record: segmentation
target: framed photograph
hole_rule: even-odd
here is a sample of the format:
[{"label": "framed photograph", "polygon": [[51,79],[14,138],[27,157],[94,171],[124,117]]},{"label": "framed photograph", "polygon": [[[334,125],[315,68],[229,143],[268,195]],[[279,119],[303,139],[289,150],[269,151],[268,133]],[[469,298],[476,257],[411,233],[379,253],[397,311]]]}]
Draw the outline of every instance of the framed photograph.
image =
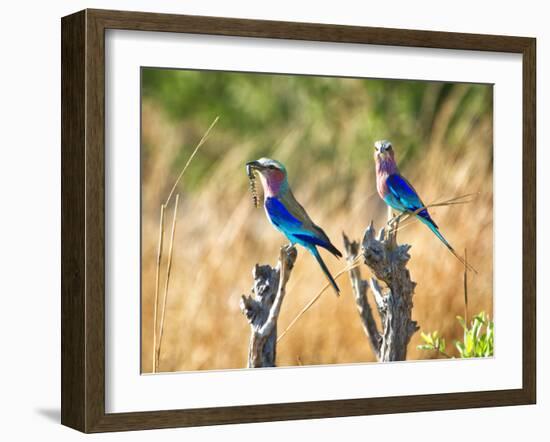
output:
[{"label": "framed photograph", "polygon": [[62,18],[62,423],[84,433],[528,404],[536,401],[536,273],[535,38],[98,10],[87,10]]}]

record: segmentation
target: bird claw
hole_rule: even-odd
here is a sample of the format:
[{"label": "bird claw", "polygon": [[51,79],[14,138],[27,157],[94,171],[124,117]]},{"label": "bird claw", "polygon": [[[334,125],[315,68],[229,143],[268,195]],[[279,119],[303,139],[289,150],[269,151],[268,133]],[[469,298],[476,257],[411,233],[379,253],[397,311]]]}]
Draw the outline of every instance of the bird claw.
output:
[{"label": "bird claw", "polygon": [[288,253],[294,246],[294,244],[290,243],[288,244],[287,244],[283,246],[282,245],[282,249],[284,253]]},{"label": "bird claw", "polygon": [[402,215],[403,214],[399,214],[388,220],[386,225],[391,229],[393,229],[395,225],[396,224],[398,223]]},{"label": "bird claw", "polygon": [[386,233],[386,239],[388,239],[392,244],[396,245],[396,239],[400,221],[402,216],[403,216],[403,213],[401,213],[388,220],[388,221],[386,225],[387,226]]}]

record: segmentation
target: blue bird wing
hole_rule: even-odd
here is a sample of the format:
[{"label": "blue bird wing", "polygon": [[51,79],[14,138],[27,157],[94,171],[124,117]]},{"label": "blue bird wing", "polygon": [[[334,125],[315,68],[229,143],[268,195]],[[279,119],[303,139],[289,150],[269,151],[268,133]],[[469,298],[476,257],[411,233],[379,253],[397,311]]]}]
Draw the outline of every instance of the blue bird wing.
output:
[{"label": "blue bird wing", "polygon": [[[398,174],[393,174],[387,178],[386,183],[389,191],[389,195],[392,201],[388,203],[397,210],[414,212],[425,206],[414,188],[405,178]],[[433,224],[436,229],[438,227],[428,213],[427,209],[424,209],[417,213],[417,216]]]},{"label": "blue bird wing", "polygon": [[285,233],[291,233],[297,231],[299,231],[303,223],[291,213],[285,206],[285,205],[276,198],[270,197],[265,200],[265,209],[268,216],[273,225]]},{"label": "blue bird wing", "polygon": [[[406,211],[415,212],[419,209],[425,206],[413,187],[405,178],[398,174],[394,174],[389,176],[386,181],[389,192],[387,204],[401,211]],[[454,249],[441,233],[437,225],[433,220],[428,212],[425,208],[416,214],[420,221],[427,225],[428,227],[458,260],[471,271],[477,274],[477,270],[465,261]]]},{"label": "blue bird wing", "polygon": [[[342,256],[341,252],[333,245],[324,231],[318,226],[314,224],[305,211],[305,209],[297,202],[289,191],[288,196],[282,201],[274,197],[267,198],[265,201],[265,208],[271,223],[292,241],[301,243],[305,246],[320,246],[325,248],[338,257]],[[286,204],[285,199],[292,199],[291,204]]]},{"label": "blue bird wing", "polygon": [[336,294],[339,295],[339,288],[315,246],[320,246],[325,248],[335,255],[341,257],[341,253],[330,241],[324,231],[313,223],[303,208],[294,198],[289,189],[286,194],[282,197],[282,201],[275,197],[266,198],[264,205],[267,214],[272,224],[286,236],[293,243],[298,243],[307,249],[315,258],[334,289]]}]

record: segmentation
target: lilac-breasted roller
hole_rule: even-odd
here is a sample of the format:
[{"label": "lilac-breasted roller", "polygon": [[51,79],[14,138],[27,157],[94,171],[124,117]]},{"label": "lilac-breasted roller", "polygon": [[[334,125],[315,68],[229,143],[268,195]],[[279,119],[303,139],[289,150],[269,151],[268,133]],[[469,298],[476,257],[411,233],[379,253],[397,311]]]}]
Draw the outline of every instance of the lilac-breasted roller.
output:
[{"label": "lilac-breasted roller", "polygon": [[[399,172],[396,162],[392,145],[388,140],[379,140],[374,143],[375,150],[374,154],[376,170],[377,191],[379,195],[389,207],[399,212],[407,212],[412,214],[427,226],[457,259],[462,263],[466,265],[463,259],[457,253],[441,233],[437,225],[431,217],[427,209],[414,188]],[[467,265],[470,270],[477,272],[471,266]]]},{"label": "lilac-breasted roller", "polygon": [[254,172],[258,172],[264,191],[264,207],[267,217],[273,226],[287,237],[292,245],[299,244],[309,251],[315,258],[338,296],[340,290],[318,251],[317,246],[323,247],[338,257],[342,256],[341,252],[333,245],[324,231],[312,221],[304,209],[297,201],[292,192],[287,179],[287,172],[283,164],[275,160],[262,158],[256,161],[246,163],[248,177],[252,177]]}]

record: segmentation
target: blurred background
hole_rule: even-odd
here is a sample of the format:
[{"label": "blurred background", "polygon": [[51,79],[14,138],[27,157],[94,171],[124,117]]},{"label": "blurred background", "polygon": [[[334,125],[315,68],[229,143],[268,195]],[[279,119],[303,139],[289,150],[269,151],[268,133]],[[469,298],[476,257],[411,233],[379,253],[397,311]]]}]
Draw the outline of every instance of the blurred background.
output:
[{"label": "blurred background", "polygon": [[[238,307],[241,295],[250,291],[254,264],[274,264],[286,239],[269,224],[262,208],[254,209],[244,163],[266,155],[285,163],[294,195],[342,252],[342,231],[358,241],[372,219],[377,230],[385,224],[388,211],[376,193],[372,144],[379,139],[391,139],[401,172],[413,184],[426,204],[473,192],[480,192],[473,204],[434,208],[429,211],[448,240],[462,255],[468,249],[468,259],[480,273],[469,278],[469,316],[484,310],[493,317],[492,283],[493,261],[492,85],[193,71],[142,68],[142,372],[152,371],[153,306],[160,207],[194,148],[216,116],[221,117],[177,187],[180,200],[162,348],[158,371],[174,371],[241,368],[246,365],[250,326]],[[277,365],[307,365],[375,361],[360,322],[347,275],[337,279],[343,294],[337,299],[329,289],[280,342],[277,349]],[[422,331],[437,330],[450,342],[463,336],[455,315],[464,315],[463,267],[425,226],[417,222],[399,232],[398,242],[412,244],[409,268],[416,285],[413,314]],[[327,282],[313,258],[301,248],[290,280],[278,325],[280,332]],[[408,360],[436,358],[437,354],[415,348],[422,340],[417,332],[408,347]],[[344,261],[322,252],[333,275],[346,266]],[[167,229],[172,221],[172,206],[167,212]],[[450,344],[447,352],[457,354]]]}]

